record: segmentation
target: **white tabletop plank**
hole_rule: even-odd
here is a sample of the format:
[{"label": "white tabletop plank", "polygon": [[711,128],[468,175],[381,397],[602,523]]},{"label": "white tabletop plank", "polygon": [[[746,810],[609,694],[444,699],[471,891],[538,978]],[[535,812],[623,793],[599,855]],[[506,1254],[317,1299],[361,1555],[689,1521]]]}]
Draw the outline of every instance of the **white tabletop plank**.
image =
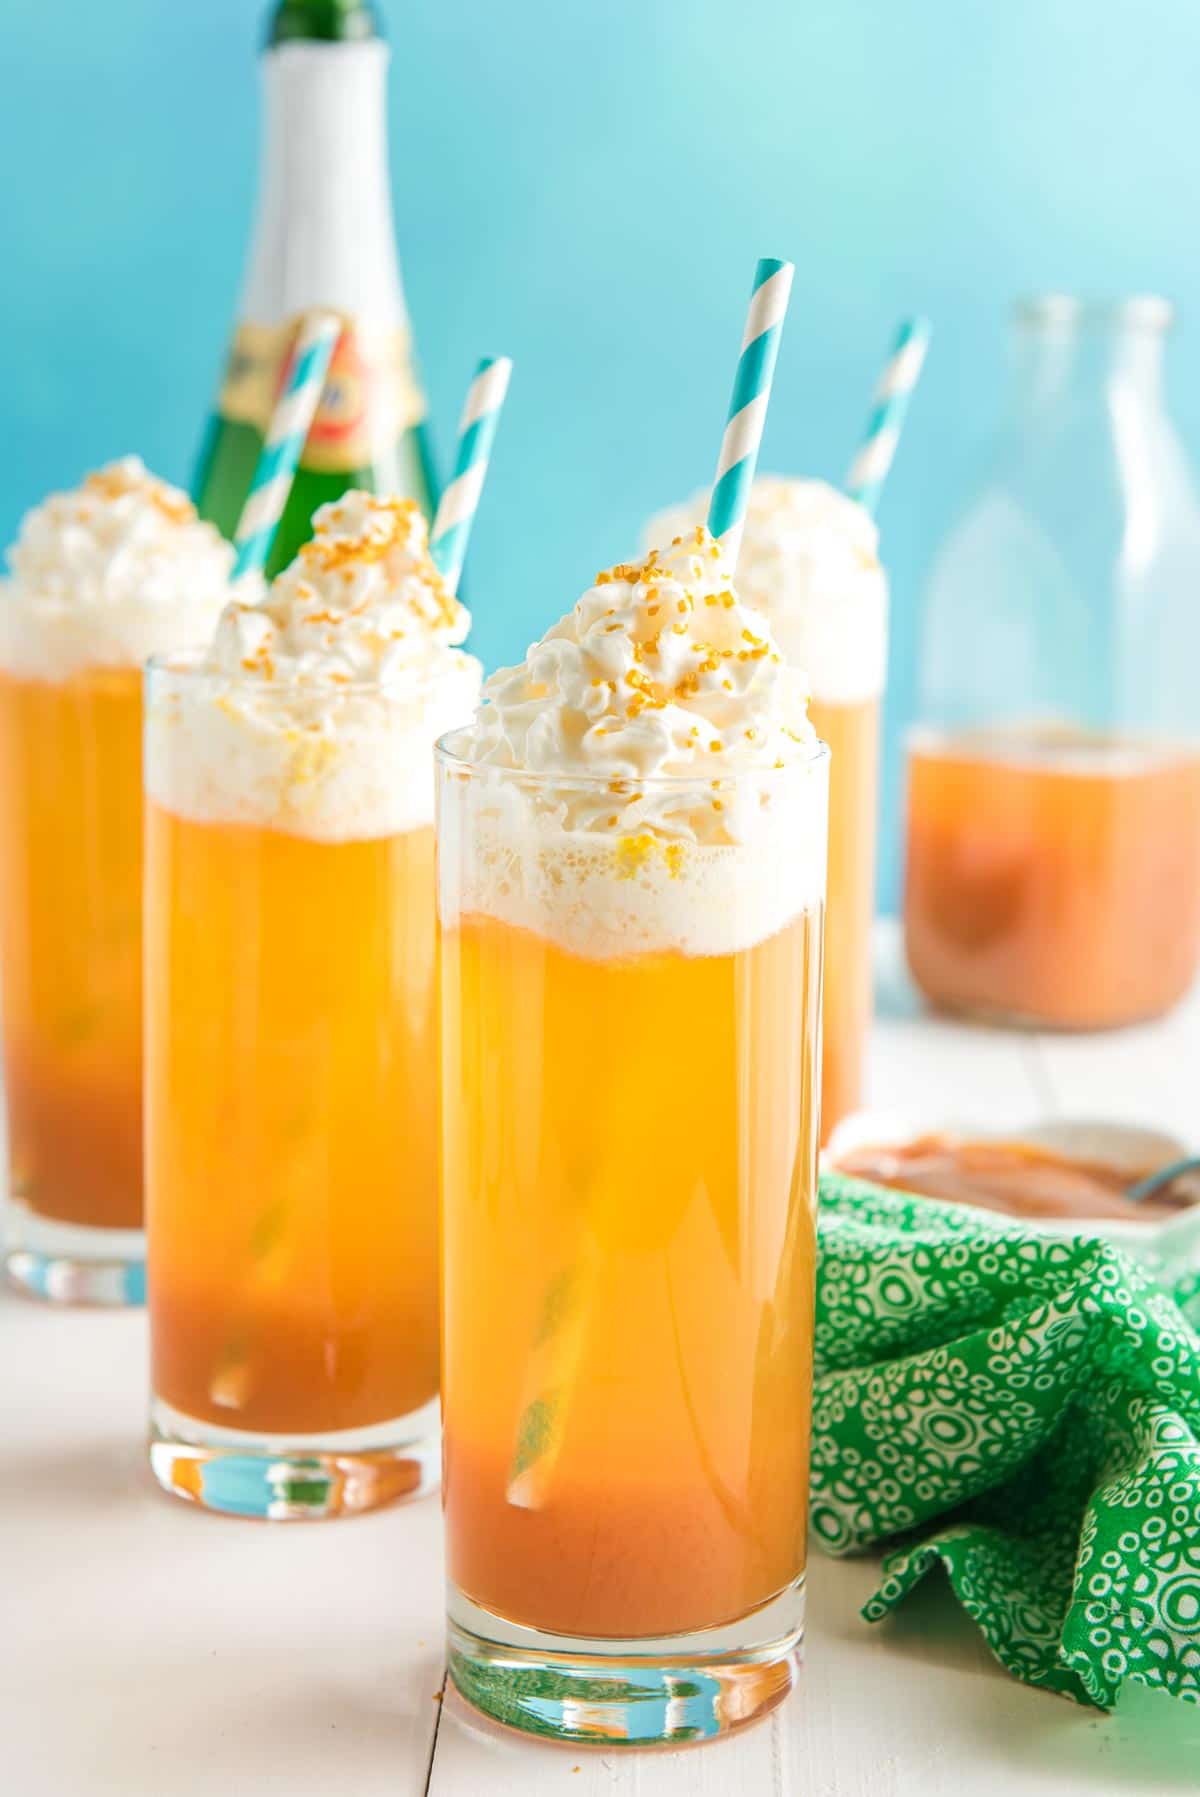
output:
[{"label": "white tabletop plank", "polygon": [[1036,1041],[1036,1050],[1054,1106],[1062,1115],[1149,1126],[1173,1133],[1188,1147],[1200,1149],[1200,985],[1173,1013],[1154,1022],[1117,1032],[1078,1034],[1041,1034]]},{"label": "white tabletop plank", "polygon": [[597,1750],[522,1741],[520,1735],[491,1726],[476,1716],[451,1687],[445,1703],[428,1797],[587,1797],[731,1797],[731,1793],[753,1793],[753,1797],[790,1797],[791,1785],[786,1719],[782,1711],[738,1736],[685,1750]]},{"label": "white tabletop plank", "polygon": [[436,1498],[352,1521],[282,1527],[209,1516],[157,1492],[143,1464],[146,1318],[137,1313],[57,1312],[12,1296],[0,1299],[0,1790],[19,1797],[205,1797],[220,1789],[239,1797],[417,1797],[424,1791],[442,1674],[441,1531]]},{"label": "white tabletop plank", "polygon": [[900,930],[894,920],[881,920],[876,929],[876,1017],[869,1046],[865,1103],[869,1108],[916,1114],[926,1118],[985,1117],[995,1129],[1028,1123],[1032,1109],[1045,1103],[1044,1075],[1036,1039],[1027,1034],[968,1023],[931,1012],[922,1001],[905,967]]},{"label": "white tabletop plank", "polygon": [[1195,1792],[1200,1784],[1200,1710],[1132,1687],[1110,1717],[1022,1686],[1002,1672],[941,1581],[929,1581],[891,1621],[865,1625],[858,1612],[878,1580],[875,1560],[832,1561],[817,1555],[810,1566],[811,1596],[806,1662],[795,1694],[771,1718],[726,1741],[670,1752],[601,1751],[527,1744],[514,1734],[482,1724],[453,1692],[446,1699],[428,1797],[1005,1797],[1147,1797]]}]

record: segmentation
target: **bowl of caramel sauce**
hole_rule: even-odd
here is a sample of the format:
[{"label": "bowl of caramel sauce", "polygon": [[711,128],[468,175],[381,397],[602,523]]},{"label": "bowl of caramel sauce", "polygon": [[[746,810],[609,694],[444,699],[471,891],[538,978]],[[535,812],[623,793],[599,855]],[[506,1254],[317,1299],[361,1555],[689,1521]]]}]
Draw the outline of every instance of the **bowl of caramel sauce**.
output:
[{"label": "bowl of caramel sauce", "polygon": [[1003,1132],[967,1125],[924,1125],[914,1120],[864,1112],[846,1119],[835,1131],[822,1160],[822,1167],[903,1191],[988,1210],[1054,1234],[1088,1231],[1119,1236],[1169,1222],[1200,1201],[1200,1169],[1184,1172],[1139,1201],[1126,1195],[1132,1185],[1196,1151],[1172,1135],[1131,1125],[1080,1119],[1057,1119]]}]

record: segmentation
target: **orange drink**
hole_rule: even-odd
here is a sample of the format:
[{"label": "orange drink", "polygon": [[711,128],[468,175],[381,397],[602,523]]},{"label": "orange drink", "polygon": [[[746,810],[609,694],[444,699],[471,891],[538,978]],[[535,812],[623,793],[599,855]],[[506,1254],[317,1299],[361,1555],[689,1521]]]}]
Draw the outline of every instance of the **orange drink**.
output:
[{"label": "orange drink", "polygon": [[[447,1324],[445,1489],[451,1580],[470,1602],[527,1627],[578,1637],[668,1636],[738,1621],[791,1586],[804,1569],[815,1206],[810,1157],[797,1152],[814,1134],[818,917],[804,913],[767,941],[729,955],[650,954],[596,962],[557,947],[534,931],[475,915],[447,931],[446,1248],[451,1275]],[[515,1502],[529,1370],[547,1307],[560,1299],[579,1303],[569,1392],[563,1394],[562,1445],[531,1500]],[[588,1042],[587,1113],[580,1116],[580,1019]],[[704,1020],[681,1050],[680,1018]],[[688,1119],[686,1128],[664,1130],[664,1112]],[[531,1032],[528,1006],[536,994],[540,1020]]]},{"label": "orange drink", "polygon": [[[826,908],[821,1138],[824,1143],[842,1118],[862,1105],[866,1046],[872,1011],[872,945],[878,824],[879,730],[886,678],[888,587],[877,553],[878,532],[866,509],[823,482],[767,475],[753,484],[738,561],[738,589],[742,599],[766,616],[782,653],[809,679],[810,715],[818,736],[830,746],[828,890]],[[688,505],[660,514],[646,529],[649,543],[665,543],[704,513],[706,497],[698,494]]]},{"label": "orange drink", "polygon": [[[147,718],[147,1182],[153,1401],[151,1463],[165,1488],[215,1509],[280,1518],[324,1516],[366,1508],[428,1488],[437,1467],[437,1065],[432,749],[434,732],[469,712],[478,686],[477,665],[451,645],[467,621],[429,561],[418,509],[353,494],[317,514],[315,538],[260,605],[228,607],[211,651],[151,666]],[[370,668],[405,643],[387,678],[367,678]]]},{"label": "orange drink", "polygon": [[1070,1029],[1106,1028],[1158,1015],[1180,999],[1195,975],[1200,952],[1200,753],[1134,740],[1032,729],[916,737],[910,751],[905,909],[906,949],[914,978],[934,1003],[999,1019]]},{"label": "orange drink", "polygon": [[865,1053],[872,1012],[872,968],[871,949],[878,822],[878,790],[880,698],[872,697],[849,703],[825,702],[815,692],[809,707],[816,734],[830,747],[830,828],[825,938],[825,991],[823,1017],[821,1140],[826,1142],[839,1121],[862,1105]]},{"label": "orange drink", "polygon": [[[138,670],[83,671],[60,683],[0,676],[0,940],[11,1183],[15,1198],[32,1216],[95,1230],[136,1231],[141,1227],[141,679]],[[94,794],[112,795],[106,816],[100,816]]]},{"label": "orange drink", "polygon": [[[554,1735],[635,1741],[715,1733],[763,1711],[791,1685],[803,1613],[814,1266],[822,899],[826,822],[826,756],[787,700],[792,674],[740,604],[705,538],[604,577],[530,655],[525,668],[495,675],[477,725],[442,744],[438,810],[443,1032],[444,1473],[452,1677],[472,1703],[510,1723]],[[657,739],[669,772],[631,775],[629,764]],[[766,674],[736,660],[746,645],[773,658]],[[745,741],[762,743],[763,764],[741,758]],[[550,744],[564,771],[544,766]]]},{"label": "orange drink", "polygon": [[197,630],[209,630],[226,596],[231,552],[210,527],[198,524],[189,502],[130,460],[91,476],[77,493],[54,497],[27,518],[12,558],[14,579],[0,597],[0,959],[10,1179],[7,1265],[16,1281],[39,1296],[97,1302],[134,1301],[142,1296],[142,935],[141,656]]},{"label": "orange drink", "polygon": [[154,1208],[151,1265],[154,1391],[169,1408],[203,1422],[270,1435],[316,1435],[368,1429],[420,1410],[435,1397],[438,1383],[435,1115],[436,1078],[433,832],[429,827],[373,840],[315,841],[248,824],[196,821],[151,804],[148,819],[149,952],[148,1173]]}]

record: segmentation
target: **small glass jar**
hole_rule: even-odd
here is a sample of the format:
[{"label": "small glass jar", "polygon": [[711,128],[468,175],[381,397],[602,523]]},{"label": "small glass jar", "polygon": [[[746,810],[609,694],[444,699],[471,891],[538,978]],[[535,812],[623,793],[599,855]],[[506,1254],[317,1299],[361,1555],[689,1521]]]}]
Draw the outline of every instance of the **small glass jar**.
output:
[{"label": "small glass jar", "polygon": [[920,720],[909,753],[905,934],[911,972],[933,1003],[997,1020],[1063,1028],[1100,1028],[1154,1016],[1174,1004],[1192,982],[1200,955],[1200,711],[1194,691],[1200,658],[1200,516],[1187,460],[1165,409],[1161,361],[1171,308],[1152,296],[1101,306],[1053,295],[1020,304],[1015,312],[1015,399],[989,477],[937,553],[926,593],[921,645]]}]

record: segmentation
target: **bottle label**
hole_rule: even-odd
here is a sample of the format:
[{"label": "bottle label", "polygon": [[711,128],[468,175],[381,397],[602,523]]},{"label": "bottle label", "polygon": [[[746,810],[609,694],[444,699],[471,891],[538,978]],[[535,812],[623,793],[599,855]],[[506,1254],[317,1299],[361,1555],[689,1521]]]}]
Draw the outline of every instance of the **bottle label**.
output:
[{"label": "bottle label", "polygon": [[[370,334],[347,320],[333,357],[322,396],[300,461],[303,467],[322,473],[348,473],[368,466],[391,451],[405,432],[425,418],[426,405],[413,368],[411,340],[405,329]],[[272,328],[244,322],[236,330],[218,411],[226,419],[249,423],[264,435],[284,379],[288,357],[297,332],[298,320]]]}]

